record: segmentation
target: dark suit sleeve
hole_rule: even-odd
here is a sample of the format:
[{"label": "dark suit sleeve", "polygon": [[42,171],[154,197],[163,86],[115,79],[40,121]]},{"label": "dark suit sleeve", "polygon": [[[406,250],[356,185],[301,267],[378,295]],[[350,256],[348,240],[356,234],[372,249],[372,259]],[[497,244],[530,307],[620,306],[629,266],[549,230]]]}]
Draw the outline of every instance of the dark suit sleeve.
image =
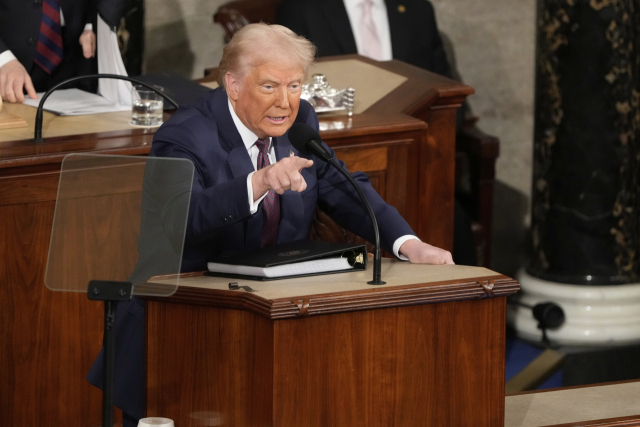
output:
[{"label": "dark suit sleeve", "polygon": [[97,33],[97,4],[95,0],[87,0],[87,7],[84,19],[85,24],[92,24],[94,33],[98,34]]},{"label": "dark suit sleeve", "polygon": [[95,13],[99,13],[104,20],[111,28],[115,28],[119,25],[120,21],[126,14],[127,8],[131,9],[132,7],[126,0],[93,0],[90,2],[94,3],[93,10],[94,8]]},{"label": "dark suit sleeve", "polygon": [[[319,182],[319,196],[318,203],[321,209],[333,218],[343,227],[371,242],[375,242],[373,224],[366,209],[363,205],[360,198],[349,182],[332,167],[326,171],[323,177]],[[372,207],[378,223],[382,248],[393,254],[393,244],[399,238],[405,235],[415,235],[412,229],[399,213],[396,208],[386,203],[378,193],[373,188],[366,174],[358,171],[350,174],[360,186]],[[344,163],[339,161],[343,168],[347,169]],[[333,154],[332,150],[327,146],[328,150]]]},{"label": "dark suit sleeve", "polygon": [[[317,158],[313,158],[318,166],[317,172],[318,184],[318,204],[321,209],[335,220],[338,224],[371,242],[375,242],[375,238],[372,221],[357,192],[344,176],[332,166]],[[416,235],[406,221],[399,213],[396,208],[386,203],[372,186],[366,174],[358,171],[350,174],[359,185],[373,209],[379,228],[382,248],[393,254],[393,244],[399,238],[405,235]],[[324,146],[335,159],[335,152],[323,142]],[[337,160],[343,169],[347,170],[346,166],[343,161]],[[318,129],[317,118],[313,113],[315,120],[315,128]]]},{"label": "dark suit sleeve", "polygon": [[2,53],[8,50],[10,50],[7,44],[0,38],[0,53]]},{"label": "dark suit sleeve", "polygon": [[154,140],[151,156],[188,159],[194,163],[194,174],[185,241],[190,244],[212,237],[225,228],[245,219],[251,215],[248,202],[247,175],[212,185],[208,185],[212,180],[210,174],[216,174],[215,170],[206,170],[201,160],[206,154],[198,153],[197,149],[190,150],[188,146],[195,147],[202,145],[197,142],[201,140],[205,134],[197,127],[186,123],[182,126],[178,125],[168,126],[158,131]]}]

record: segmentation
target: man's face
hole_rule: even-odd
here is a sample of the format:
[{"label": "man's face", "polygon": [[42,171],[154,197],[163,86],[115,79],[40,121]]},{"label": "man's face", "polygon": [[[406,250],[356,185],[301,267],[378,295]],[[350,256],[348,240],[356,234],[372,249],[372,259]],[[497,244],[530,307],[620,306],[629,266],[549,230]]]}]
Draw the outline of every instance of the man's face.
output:
[{"label": "man's face", "polygon": [[234,78],[230,73],[226,77],[227,92],[237,115],[244,124],[260,138],[282,136],[291,127],[297,115],[299,107],[302,81],[304,77],[304,70],[295,64],[268,62],[253,68],[241,79]]}]

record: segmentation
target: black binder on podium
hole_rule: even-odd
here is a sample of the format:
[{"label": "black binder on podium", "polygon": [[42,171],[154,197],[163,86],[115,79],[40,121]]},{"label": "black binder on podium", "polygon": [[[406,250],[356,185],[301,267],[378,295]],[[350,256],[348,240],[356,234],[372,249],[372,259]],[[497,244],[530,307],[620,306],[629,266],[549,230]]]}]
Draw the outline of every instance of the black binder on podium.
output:
[{"label": "black binder on podium", "polygon": [[238,278],[253,280],[275,280],[325,274],[330,274],[366,270],[368,257],[365,245],[305,240],[301,240],[272,246],[253,251],[239,253],[213,258],[208,263],[209,275]]}]

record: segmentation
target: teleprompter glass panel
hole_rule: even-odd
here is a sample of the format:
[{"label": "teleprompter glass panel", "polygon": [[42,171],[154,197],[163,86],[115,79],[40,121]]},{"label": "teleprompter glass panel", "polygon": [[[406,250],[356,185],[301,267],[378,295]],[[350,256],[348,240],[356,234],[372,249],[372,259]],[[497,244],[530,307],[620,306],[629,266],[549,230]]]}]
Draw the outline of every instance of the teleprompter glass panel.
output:
[{"label": "teleprompter glass panel", "polygon": [[[190,161],[182,159],[84,154],[70,154],[65,157],[62,164],[45,279],[46,287],[58,291],[86,292],[90,280],[119,281],[133,282],[133,295],[148,295],[167,296],[174,293],[178,284],[193,175],[193,165]],[[151,277],[162,276],[163,284],[153,284]]]}]

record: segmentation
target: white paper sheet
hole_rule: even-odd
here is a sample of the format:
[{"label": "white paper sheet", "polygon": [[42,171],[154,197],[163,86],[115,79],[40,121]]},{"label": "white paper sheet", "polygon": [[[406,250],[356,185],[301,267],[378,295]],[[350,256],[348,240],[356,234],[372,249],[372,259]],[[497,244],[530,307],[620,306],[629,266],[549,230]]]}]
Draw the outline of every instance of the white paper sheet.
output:
[{"label": "white paper sheet", "polygon": [[[111,102],[99,95],[74,88],[72,89],[61,89],[54,92],[45,100],[44,109],[47,111],[64,116],[93,114],[110,112],[131,110],[131,105],[117,105]],[[27,98],[24,103],[37,108],[44,93],[38,93],[38,99],[34,100]]]},{"label": "white paper sheet", "polygon": [[[118,45],[117,38],[115,33],[98,14],[97,31],[98,72],[101,74],[113,74],[127,76],[127,72],[122,60]],[[114,104],[131,107],[131,83],[123,80],[109,79],[99,79],[99,93],[106,99]]]}]

